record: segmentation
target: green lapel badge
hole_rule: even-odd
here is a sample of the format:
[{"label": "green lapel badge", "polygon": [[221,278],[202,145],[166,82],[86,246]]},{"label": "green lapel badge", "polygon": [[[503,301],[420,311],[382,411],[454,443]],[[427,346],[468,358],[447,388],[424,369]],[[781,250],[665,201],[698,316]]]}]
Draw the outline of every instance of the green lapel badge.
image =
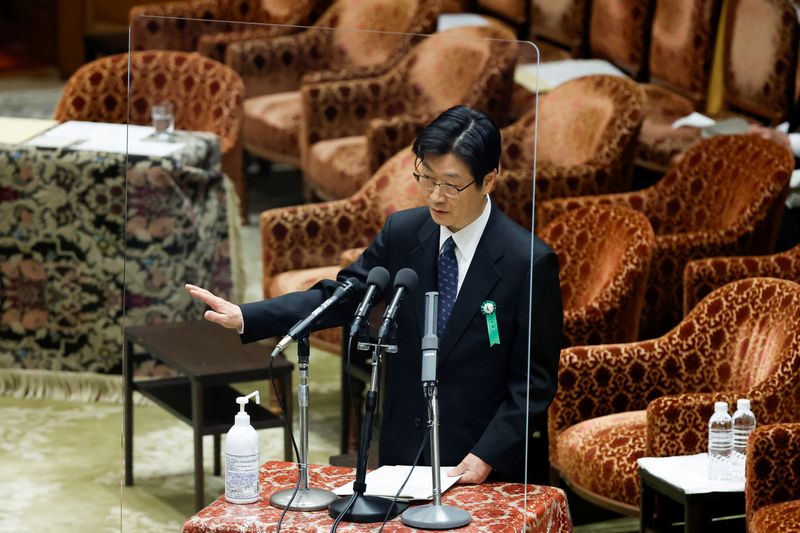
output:
[{"label": "green lapel badge", "polygon": [[490,347],[500,343],[499,330],[496,315],[497,306],[492,300],[486,300],[481,305],[481,311],[486,318],[489,341]]}]

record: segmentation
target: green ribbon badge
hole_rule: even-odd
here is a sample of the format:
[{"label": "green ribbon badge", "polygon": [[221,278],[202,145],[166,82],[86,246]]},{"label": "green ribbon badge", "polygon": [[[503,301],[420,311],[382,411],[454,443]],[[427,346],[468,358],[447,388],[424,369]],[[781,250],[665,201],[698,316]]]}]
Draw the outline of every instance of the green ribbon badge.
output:
[{"label": "green ribbon badge", "polygon": [[488,334],[490,347],[500,343],[499,330],[496,315],[497,306],[492,300],[486,300],[481,305],[481,312],[485,315],[487,324]]}]

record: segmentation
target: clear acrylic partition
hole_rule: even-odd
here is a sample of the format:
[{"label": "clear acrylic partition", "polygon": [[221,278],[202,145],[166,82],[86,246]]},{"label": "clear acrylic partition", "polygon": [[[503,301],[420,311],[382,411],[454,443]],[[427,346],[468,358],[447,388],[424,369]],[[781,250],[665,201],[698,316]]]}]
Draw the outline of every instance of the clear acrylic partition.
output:
[{"label": "clear acrylic partition", "polygon": [[[502,130],[504,155],[491,201],[528,230],[532,229],[535,156],[538,51],[531,43],[514,41],[509,31],[494,26],[451,29],[431,35],[234,23],[142,16],[130,26],[131,70],[129,107],[124,287],[126,328],[200,320],[207,307],[189,297],[183,285],[191,282],[235,303],[261,300],[282,281],[275,275],[291,270],[326,267],[303,280],[307,287],[315,276],[334,276],[338,266],[348,263],[342,252],[369,244],[390,212],[425,204],[412,175],[414,158],[409,148],[417,131],[440,112],[459,103],[493,114]],[[138,530],[153,523],[173,530],[199,510],[195,508],[192,430],[163,408],[139,403],[134,395],[133,486],[123,486],[123,530]],[[333,329],[313,337],[310,364],[309,463],[325,464],[353,439],[342,438],[340,332]],[[514,467],[520,481],[543,483],[547,478],[546,469],[533,474],[533,465],[546,465],[547,447],[539,437],[525,444],[530,454]],[[130,358],[136,380],[182,375],[135,347]],[[204,507],[224,493],[224,475],[214,475],[212,436],[204,437]],[[260,429],[261,462],[284,459],[282,428]],[[514,433],[545,435],[540,416],[517,416]],[[236,384],[239,391],[259,390],[263,404],[278,410],[268,382]],[[206,398],[206,407],[229,414],[224,423],[232,424],[237,407]],[[330,25],[353,25],[357,17],[345,13],[328,21]],[[287,358],[295,364],[294,386],[298,378],[295,345],[287,349]],[[539,380],[524,349],[524,372]],[[308,197],[345,198],[327,203],[308,204]],[[512,327],[500,332],[502,344],[512,344]],[[485,325],[478,307],[470,327]],[[524,407],[529,391],[516,391],[518,403]],[[418,286],[412,298],[424,298],[424,291],[437,289]],[[175,124],[166,114],[157,104],[171,105]],[[298,433],[296,395],[293,391],[295,437]],[[419,351],[386,357],[420,358]],[[273,344],[263,345],[264,368]],[[520,332],[518,343],[528,346],[528,332]],[[427,23],[416,19],[407,27],[424,28]],[[498,315],[512,306],[498,301],[498,311]],[[324,159],[338,150],[335,162]],[[447,395],[445,378],[439,396]],[[422,395],[421,386],[407,392]],[[169,130],[157,133],[154,125]]]}]

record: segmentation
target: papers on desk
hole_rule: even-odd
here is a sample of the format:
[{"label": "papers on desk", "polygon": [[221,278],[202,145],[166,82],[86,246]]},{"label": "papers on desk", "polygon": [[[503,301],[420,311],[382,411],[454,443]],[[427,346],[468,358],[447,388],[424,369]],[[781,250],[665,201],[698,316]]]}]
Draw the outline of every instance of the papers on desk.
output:
[{"label": "papers on desk", "polygon": [[169,155],[183,148],[185,143],[157,140],[153,138],[154,128],[145,126],[76,121],[69,121],[58,125],[29,140],[26,144],[40,147],[69,148],[86,151],[114,153],[127,153],[134,155],[161,157]]},{"label": "papers on desk", "polygon": [[[367,473],[365,481],[367,485],[366,495],[394,498],[408,475],[411,466],[401,465],[393,466],[385,465],[375,470]],[[414,470],[400,495],[398,500],[410,501],[415,500],[429,500],[433,499],[432,488],[432,477],[431,466],[416,466]],[[454,467],[440,467],[441,489],[443,493],[456,483],[461,476],[448,477],[446,472]],[[340,487],[336,488],[333,492],[340,496],[352,495],[352,481]]]},{"label": "papers on desk", "polygon": [[[538,68],[539,86],[540,93],[547,92],[568,81],[589,75],[598,74],[626,77],[625,73],[620,70],[608,61],[598,59],[582,60],[568,60],[540,63]],[[515,82],[521,85],[530,91],[535,93],[537,86],[537,64],[521,64],[516,67],[514,78]]]},{"label": "papers on desk", "polygon": [[724,481],[713,481],[708,478],[708,453],[701,453],[694,455],[663,457],[647,457],[638,459],[639,466],[653,475],[678,488],[686,494],[696,494],[714,492],[736,492],[744,490],[744,480]]},{"label": "papers on desk", "polygon": [[0,117],[0,143],[14,144],[18,144],[39,135],[58,124],[56,120],[50,120],[23,118]]},{"label": "papers on desk", "polygon": [[453,28],[467,26],[489,26],[491,23],[489,19],[480,15],[472,13],[446,13],[438,16],[437,21],[437,32],[442,32]]}]

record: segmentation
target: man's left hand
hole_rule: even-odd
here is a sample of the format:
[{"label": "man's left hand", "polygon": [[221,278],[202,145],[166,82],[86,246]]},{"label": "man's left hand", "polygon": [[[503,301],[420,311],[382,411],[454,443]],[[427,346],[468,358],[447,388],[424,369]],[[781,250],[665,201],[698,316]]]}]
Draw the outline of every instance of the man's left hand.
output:
[{"label": "man's left hand", "polygon": [[492,470],[492,467],[474,454],[470,453],[461,461],[461,463],[447,473],[450,478],[462,474],[464,475],[458,480],[458,484],[480,484],[484,482]]}]

